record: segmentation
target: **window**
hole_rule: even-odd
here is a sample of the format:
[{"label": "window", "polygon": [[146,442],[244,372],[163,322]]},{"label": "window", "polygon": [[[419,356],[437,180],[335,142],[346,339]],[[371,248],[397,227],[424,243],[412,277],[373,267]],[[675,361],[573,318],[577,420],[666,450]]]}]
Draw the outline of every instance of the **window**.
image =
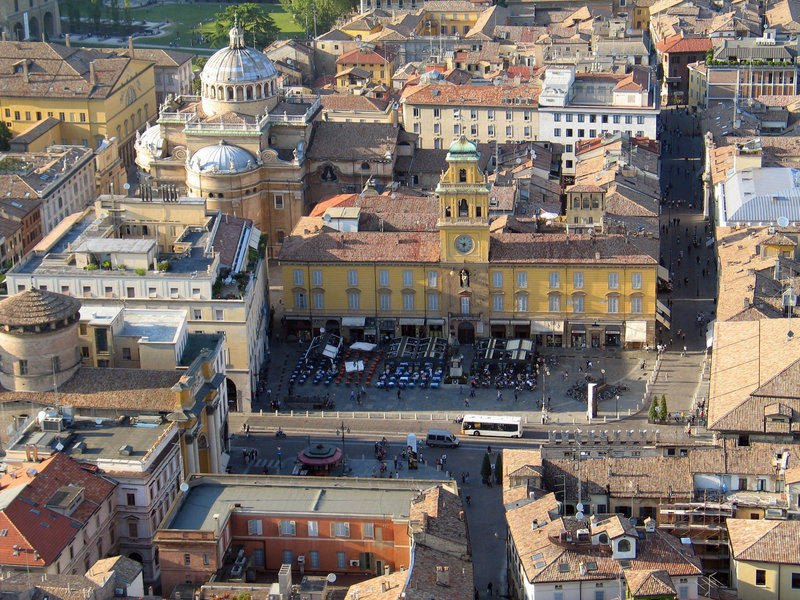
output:
[{"label": "window", "polygon": [[571,113],[567,113],[565,116],[565,121],[568,122],[572,122],[573,120],[573,116]]},{"label": "window", "polygon": [[403,270],[403,287],[413,287],[413,271],[409,270]]},{"label": "window", "polygon": [[194,320],[198,320],[202,319],[202,309],[193,309],[193,318]]},{"label": "window", "polygon": [[642,289],[642,273],[638,272],[634,272],[632,275],[632,289]]},{"label": "window", "polygon": [[253,554],[254,564],[257,567],[265,567],[265,552],[263,548],[259,548],[255,549]]},{"label": "window", "polygon": [[557,272],[549,272],[549,284],[550,288],[556,288],[556,289],[560,287],[560,274]]},{"label": "window", "polygon": [[127,347],[123,347],[122,350],[122,356],[123,360],[131,360],[131,349]]},{"label": "window", "polygon": [[280,520],[280,535],[285,536],[296,536],[296,522],[289,520]]},{"label": "window", "polygon": [[28,364],[27,360],[23,359],[18,360],[19,375],[27,375],[28,373]]},{"label": "window", "polygon": [[350,538],[350,526],[349,522],[335,522],[331,524],[331,535],[334,537],[341,537]]},{"label": "window", "polygon": [[639,125],[643,125],[644,123],[644,116],[640,115],[639,114],[636,118],[636,123]]},{"label": "window", "polygon": [[418,107],[414,107],[412,110],[412,115],[415,117],[419,117],[420,115],[420,111]]},{"label": "window", "polygon": [[337,567],[339,569],[347,569],[347,563],[346,552],[341,551],[337,551],[336,555]]},{"label": "window", "polygon": [[608,313],[619,313],[619,298],[616,296],[608,296]]},{"label": "window", "polygon": [[623,539],[618,542],[618,544],[617,548],[618,552],[630,552],[631,548],[631,544],[629,540],[627,539]]},{"label": "window", "polygon": [[631,313],[638,314],[642,312],[642,297],[631,297]]},{"label": "window", "polygon": [[632,116],[630,115],[625,115],[624,120],[625,124],[628,125],[632,124]]},{"label": "window", "polygon": [[318,537],[318,521],[307,521],[307,537]]},{"label": "window", "polygon": [[527,271],[518,271],[517,274],[517,288],[527,288],[528,281],[527,278]]},{"label": "window", "polygon": [[415,309],[414,302],[414,294],[409,293],[405,293],[403,296],[403,309],[407,311],[412,311]]},{"label": "window", "polygon": [[391,295],[387,293],[379,294],[379,306],[382,311],[387,311],[391,310]]},{"label": "window", "polygon": [[138,523],[134,520],[128,521],[128,537],[133,538],[138,538]]},{"label": "window", "polygon": [[489,125],[487,131],[488,136],[493,137],[495,134],[495,129],[494,125]]},{"label": "window", "polygon": [[324,309],[324,294],[320,292],[316,292],[312,294],[313,306],[314,309],[319,310]]},{"label": "window", "polygon": [[311,550],[309,553],[309,567],[313,569],[319,569],[320,565],[319,551]]},{"label": "window", "polygon": [[470,114],[470,118],[474,120],[478,118],[478,111],[475,109],[471,109]]},{"label": "window", "polygon": [[294,285],[299,286],[304,285],[304,274],[302,269],[295,269],[293,272],[293,277]]},{"label": "window", "polygon": [[428,288],[438,288],[438,271],[428,271]]},{"label": "window", "polygon": [[[571,128],[567,128],[565,132],[565,136],[568,137],[573,137],[574,133],[574,130]],[[571,149],[567,151],[571,152]]]},{"label": "window", "polygon": [[441,112],[439,108],[434,108],[433,110],[433,114],[434,118],[440,118],[441,114]]},{"label": "window", "polygon": [[800,573],[792,573],[791,576],[791,588],[794,589],[800,589]]},{"label": "window", "polygon": [[561,117],[560,113],[555,113],[553,116],[554,123],[555,122],[559,122],[561,121]]},{"label": "window", "polygon": [[284,549],[282,552],[282,556],[283,564],[287,564],[291,565],[293,560],[293,554],[292,550]]},{"label": "window", "polygon": [[596,129],[589,129],[589,136],[590,138],[594,138],[598,136],[597,135]]},{"label": "window", "polygon": [[18,111],[14,111],[14,119],[18,121],[21,120],[20,117],[20,112]]},{"label": "window", "polygon": [[584,313],[584,295],[575,295],[572,300],[573,304],[573,313]]},{"label": "window", "polygon": [[184,555],[184,565],[186,566],[190,566],[191,564],[191,555],[187,553],[185,554]]},{"label": "window", "polygon": [[259,519],[249,519],[248,522],[248,535],[262,535],[263,531],[262,526],[262,521]]},{"label": "window", "polygon": [[224,310],[222,309],[215,309],[214,314],[215,312],[215,320],[219,321],[223,321],[224,319]]},{"label": "window", "polygon": [[348,285],[353,286],[357,286],[358,284],[358,271],[354,269],[350,269],[352,270],[348,270]]},{"label": "window", "polygon": [[504,310],[504,298],[501,294],[496,294],[492,296],[493,310],[501,312]]},{"label": "window", "polygon": [[428,294],[428,310],[433,311],[439,311],[439,294]]},{"label": "window", "polygon": [[352,310],[358,310],[360,307],[360,295],[356,292],[348,292],[348,308]]},{"label": "window", "polygon": [[435,134],[439,134],[441,130],[441,126],[440,123],[436,122],[438,123],[434,123],[433,128],[433,133]]},{"label": "window", "polygon": [[605,600],[605,597],[604,590],[595,590],[594,596],[596,600]]},{"label": "window", "polygon": [[379,270],[379,285],[382,287],[388,287],[390,279],[389,278],[389,270]]},{"label": "window", "polygon": [[208,566],[210,565],[209,556],[208,554],[203,554],[203,564],[204,566]]},{"label": "window", "polygon": [[506,126],[506,128],[505,133],[506,137],[513,137],[513,127],[511,126]]},{"label": "window", "polygon": [[323,279],[321,270],[312,270],[312,285],[319,287],[323,285]]},{"label": "window", "polygon": [[577,289],[583,289],[584,285],[584,281],[583,272],[575,272],[573,275],[573,287]]},{"label": "window", "polygon": [[549,296],[549,312],[560,312],[560,295],[554,294]]},{"label": "window", "polygon": [[608,275],[608,289],[618,289],[619,285],[619,276],[617,272],[610,272]]},{"label": "window", "polygon": [[561,135],[561,129],[559,128],[554,128],[554,129],[553,133],[554,137],[560,137]]},{"label": "window", "polygon": [[493,287],[496,288],[503,288],[503,275],[502,271],[493,271],[492,275]]},{"label": "window", "polygon": [[364,523],[362,528],[363,532],[363,538],[368,539],[374,539],[374,523]]},{"label": "window", "polygon": [[755,586],[766,586],[766,571],[762,569],[755,569]]},{"label": "window", "polygon": [[524,111],[523,114],[523,120],[526,121],[530,121],[531,119],[531,111]]},{"label": "window", "polygon": [[308,308],[307,297],[305,293],[300,292],[294,294],[294,307],[298,309],[303,309]]},{"label": "window", "polygon": [[495,117],[495,111],[491,109],[490,108],[487,112],[487,118],[490,119],[494,119]]}]

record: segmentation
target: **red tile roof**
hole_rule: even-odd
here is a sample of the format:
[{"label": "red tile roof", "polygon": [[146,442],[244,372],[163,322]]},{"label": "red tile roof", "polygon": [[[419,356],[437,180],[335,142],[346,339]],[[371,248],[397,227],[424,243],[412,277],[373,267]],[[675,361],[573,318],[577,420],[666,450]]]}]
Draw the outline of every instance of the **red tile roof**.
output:
[{"label": "red tile roof", "polygon": [[659,52],[666,53],[692,53],[705,52],[713,47],[712,39],[705,37],[685,37],[682,35],[675,35],[658,42],[656,46]]},{"label": "red tile roof", "polygon": [[383,64],[393,62],[396,55],[381,48],[376,48],[371,51],[365,52],[357,48],[341,55],[336,62],[338,64]]},{"label": "red tile roof", "polygon": [[541,88],[537,86],[452,85],[442,84],[427,84],[429,85],[407,87],[403,94],[406,103],[413,105],[417,104],[440,105],[444,104],[478,106],[520,106],[516,104],[503,104],[502,100],[507,98],[513,101],[518,98],[525,103],[536,106]]},{"label": "red tile roof", "polygon": [[726,521],[732,552],[732,557],[736,560],[800,565],[800,521],[779,521],[736,519],[730,519]]}]

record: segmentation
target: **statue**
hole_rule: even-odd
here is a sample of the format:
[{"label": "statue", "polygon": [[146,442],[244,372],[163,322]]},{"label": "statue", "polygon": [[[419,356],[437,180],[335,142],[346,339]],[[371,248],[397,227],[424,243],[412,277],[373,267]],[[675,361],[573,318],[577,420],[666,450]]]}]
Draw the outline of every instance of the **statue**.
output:
[{"label": "statue", "polygon": [[469,286],[469,273],[466,269],[462,269],[460,272],[461,287],[464,288],[468,288]]}]

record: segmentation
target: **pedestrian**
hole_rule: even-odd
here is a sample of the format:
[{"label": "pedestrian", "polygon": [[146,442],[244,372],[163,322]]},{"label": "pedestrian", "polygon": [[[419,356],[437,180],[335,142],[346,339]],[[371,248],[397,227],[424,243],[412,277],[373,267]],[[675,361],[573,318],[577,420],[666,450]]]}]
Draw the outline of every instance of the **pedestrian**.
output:
[{"label": "pedestrian", "polygon": [[395,454],[393,462],[394,464],[394,469],[397,470],[398,466],[398,456],[396,455]]},{"label": "pedestrian", "polygon": [[470,475],[468,471],[465,474],[465,482],[467,485],[470,484]]},{"label": "pedestrian", "polygon": [[459,385],[459,395],[460,397],[463,393],[463,385]]},{"label": "pedestrian", "polygon": [[353,390],[351,390],[350,395],[350,400],[351,402],[355,400],[355,391]]},{"label": "pedestrian", "polygon": [[499,390],[498,388],[497,395],[497,400],[498,402],[502,401],[502,390]]},{"label": "pedestrian", "polygon": [[401,390],[402,389],[398,388],[397,393],[397,399],[398,401],[401,400]]},{"label": "pedestrian", "polygon": [[685,344],[683,348],[682,356],[685,356],[687,351],[687,347]]},{"label": "pedestrian", "polygon": [[487,586],[487,594],[488,596],[492,596],[493,594],[493,586],[491,581],[490,581]]},{"label": "pedestrian", "polygon": [[442,466],[446,466],[447,457],[446,453],[444,454],[442,454],[442,456],[441,460]]},{"label": "pedestrian", "polygon": [[514,392],[514,401],[517,402],[518,400],[518,387]]},{"label": "pedestrian", "polygon": [[476,397],[475,396],[475,389],[473,386],[470,391],[469,397],[472,398]]},{"label": "pedestrian", "polygon": [[465,397],[464,401],[465,405],[465,407],[469,408],[470,406],[470,397]]},{"label": "pedestrian", "polygon": [[466,477],[465,472],[462,471],[461,473],[461,477],[462,485],[465,484]]}]

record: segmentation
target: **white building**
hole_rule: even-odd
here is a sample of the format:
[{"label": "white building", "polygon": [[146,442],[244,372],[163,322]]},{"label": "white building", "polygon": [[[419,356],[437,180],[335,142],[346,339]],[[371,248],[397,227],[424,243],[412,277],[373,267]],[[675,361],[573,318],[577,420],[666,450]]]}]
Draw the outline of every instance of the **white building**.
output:
[{"label": "white building", "polygon": [[735,171],[722,182],[716,185],[715,191],[717,222],[719,226],[796,225],[800,220],[800,170],[786,167],[758,167]]},{"label": "white building", "polygon": [[606,73],[583,73],[576,75],[572,69],[548,69],[545,74],[542,90],[538,102],[538,117],[539,139],[552,141],[562,152],[562,174],[569,176],[575,174],[575,145],[578,140],[599,137],[607,132],[616,133],[625,132],[632,136],[657,139],[658,116],[660,111],[654,81],[649,70],[635,69],[625,75]]}]

